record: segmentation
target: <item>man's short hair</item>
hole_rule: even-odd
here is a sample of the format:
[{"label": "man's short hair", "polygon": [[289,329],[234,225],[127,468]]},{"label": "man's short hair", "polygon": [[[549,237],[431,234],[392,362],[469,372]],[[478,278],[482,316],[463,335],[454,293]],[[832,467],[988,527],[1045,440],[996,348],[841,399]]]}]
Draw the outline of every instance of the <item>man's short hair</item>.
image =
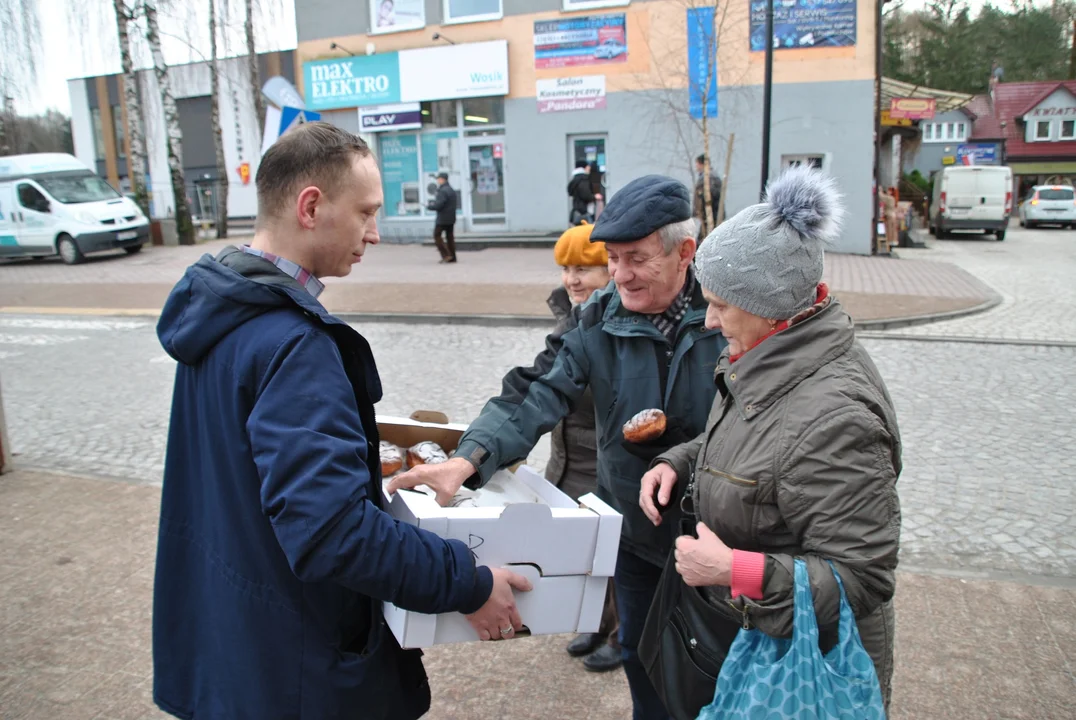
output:
[{"label": "man's short hair", "polygon": [[258,212],[257,222],[258,226],[275,217],[305,187],[316,186],[330,198],[339,191],[351,172],[354,156],[366,157],[372,154],[367,143],[354,134],[325,122],[304,123],[279,138],[262,157],[256,177]]},{"label": "man's short hair", "polygon": [[706,156],[705,154],[701,154],[696,157],[696,162],[704,165],[706,161]]},{"label": "man's short hair", "polygon": [[584,169],[589,166],[589,162],[582,160],[578,160],[575,164],[575,169]]}]

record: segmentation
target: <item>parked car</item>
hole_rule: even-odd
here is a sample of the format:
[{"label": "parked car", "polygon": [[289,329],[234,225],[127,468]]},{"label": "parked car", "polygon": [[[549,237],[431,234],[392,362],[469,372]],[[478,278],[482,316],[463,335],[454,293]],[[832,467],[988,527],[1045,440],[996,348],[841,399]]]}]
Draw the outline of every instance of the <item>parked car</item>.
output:
[{"label": "parked car", "polygon": [[595,58],[600,59],[613,59],[626,52],[627,50],[626,46],[618,40],[613,38],[610,38],[605,40],[596,47],[594,53]]},{"label": "parked car", "polygon": [[1071,228],[1076,226],[1076,192],[1072,187],[1062,186],[1034,186],[1018,207],[1019,224],[1024,227],[1031,228],[1041,225],[1058,225]]},{"label": "parked car", "polygon": [[944,239],[954,230],[978,230],[988,234],[994,234],[999,241],[1003,241],[1012,211],[1013,183],[1011,168],[1002,166],[951,166],[945,168],[935,177],[929,222],[930,233]]},{"label": "parked car", "polygon": [[28,256],[39,258],[58,254],[67,265],[81,262],[87,254],[100,251],[123,249],[129,254],[137,253],[150,236],[149,222],[136,203],[122,196],[74,156],[58,153],[38,153],[0,158],[0,257]]}]

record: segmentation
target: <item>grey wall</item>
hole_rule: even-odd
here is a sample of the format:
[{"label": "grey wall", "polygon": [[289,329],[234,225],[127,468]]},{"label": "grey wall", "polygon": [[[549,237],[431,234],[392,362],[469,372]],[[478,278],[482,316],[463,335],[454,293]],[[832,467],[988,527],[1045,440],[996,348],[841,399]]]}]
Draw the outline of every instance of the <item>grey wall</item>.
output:
[{"label": "grey wall", "polygon": [[216,157],[212,131],[211,114],[211,99],[208,95],[203,97],[183,98],[176,101],[179,118],[179,122],[183,137],[183,165],[185,171],[216,166]]},{"label": "grey wall", "polygon": [[[962,142],[955,141],[935,143],[920,142],[918,148],[913,154],[905,156],[904,165],[905,172],[919,171],[923,176],[928,178],[943,167],[942,158],[946,156],[955,156],[959,145],[964,144],[998,144],[978,141],[969,138]],[[964,112],[958,110],[942,113],[938,113],[933,120],[922,122],[963,122],[968,123],[970,136],[972,121]]]},{"label": "grey wall", "polygon": [[[667,174],[692,184],[692,158],[703,149],[698,135],[689,149],[680,142],[660,91],[610,94],[605,111],[538,114],[534,98],[513,99],[506,104],[506,188],[510,230],[562,230],[568,209],[565,187],[569,176],[567,134],[607,132],[607,182],[610,196],[632,179],[650,173]],[[770,178],[779,173],[782,154],[825,154],[828,171],[838,178],[848,211],[844,234],[834,250],[867,254],[871,249],[871,226],[873,82],[855,82],[776,85],[773,94]],[[711,154],[718,171],[723,172],[726,141],[722,136],[736,133],[726,197],[727,217],[758,201],[761,175],[761,86],[721,90],[720,114],[711,133]]]}]

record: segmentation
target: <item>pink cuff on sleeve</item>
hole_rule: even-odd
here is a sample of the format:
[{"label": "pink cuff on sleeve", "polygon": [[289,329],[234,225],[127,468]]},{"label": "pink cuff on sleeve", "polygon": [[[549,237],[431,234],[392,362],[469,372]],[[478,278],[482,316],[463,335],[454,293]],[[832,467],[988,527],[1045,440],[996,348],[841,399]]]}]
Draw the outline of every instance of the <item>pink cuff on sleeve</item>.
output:
[{"label": "pink cuff on sleeve", "polygon": [[731,576],[731,594],[733,598],[743,595],[750,599],[758,600],[763,597],[763,586],[766,555],[762,553],[733,550],[733,556]]}]

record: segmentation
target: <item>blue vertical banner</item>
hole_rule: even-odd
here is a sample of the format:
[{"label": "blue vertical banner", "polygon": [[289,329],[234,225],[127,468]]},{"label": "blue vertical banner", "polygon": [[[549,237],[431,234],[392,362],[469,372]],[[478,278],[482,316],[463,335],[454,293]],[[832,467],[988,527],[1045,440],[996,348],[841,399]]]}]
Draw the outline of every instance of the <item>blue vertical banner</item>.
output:
[{"label": "blue vertical banner", "polygon": [[714,25],[715,7],[703,7],[687,9],[689,97],[689,108],[691,116],[696,119],[702,119],[704,99],[706,117],[718,117],[717,48],[717,39]]}]

